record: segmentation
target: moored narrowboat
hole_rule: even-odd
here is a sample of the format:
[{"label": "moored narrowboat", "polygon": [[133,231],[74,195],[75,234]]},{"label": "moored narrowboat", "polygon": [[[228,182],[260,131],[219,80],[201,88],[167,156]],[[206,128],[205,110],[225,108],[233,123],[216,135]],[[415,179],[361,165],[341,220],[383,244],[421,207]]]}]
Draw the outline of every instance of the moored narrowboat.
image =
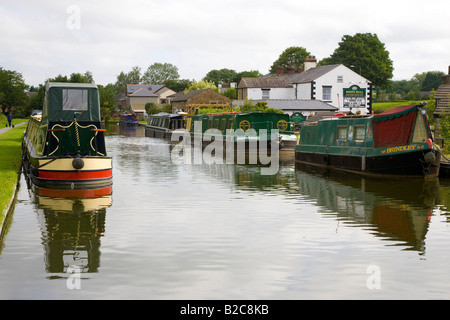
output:
[{"label": "moored narrowboat", "polygon": [[195,139],[199,139],[204,146],[214,141],[218,138],[221,138],[225,147],[227,141],[232,141],[235,146],[235,150],[239,150],[238,146],[241,144],[247,153],[257,151],[264,147],[270,152],[273,148],[272,144],[276,142],[278,152],[283,153],[294,153],[295,147],[297,143],[297,137],[294,133],[288,114],[284,114],[272,112],[251,112],[245,113],[226,112],[222,113],[215,113],[186,116],[186,129]]},{"label": "moored narrowboat", "polygon": [[120,115],[119,124],[119,126],[124,127],[135,127],[139,125],[139,123],[135,114],[131,113],[124,113]]},{"label": "moored narrowboat", "polygon": [[338,116],[322,119],[314,123],[301,127],[299,142],[295,150],[295,157],[296,161],[309,164],[356,172],[369,175],[380,175],[418,177],[438,177],[441,153],[439,148],[434,144],[425,109],[422,105],[413,105],[411,106],[401,106],[376,115],[360,116]]},{"label": "moored narrowboat", "polygon": [[145,126],[145,137],[153,137],[167,139],[171,139],[172,134],[173,130],[182,129],[184,126],[183,114],[172,114],[161,112],[161,113],[150,115],[148,116],[147,123]]},{"label": "moored narrowboat", "polygon": [[104,134],[106,130],[101,128],[100,105],[97,85],[93,84],[59,83],[50,82],[46,86],[46,92],[41,119],[30,117],[23,141],[23,169],[28,178],[37,186],[49,186],[68,187],[72,188],[94,186],[107,186],[112,184],[112,158],[107,156]]}]

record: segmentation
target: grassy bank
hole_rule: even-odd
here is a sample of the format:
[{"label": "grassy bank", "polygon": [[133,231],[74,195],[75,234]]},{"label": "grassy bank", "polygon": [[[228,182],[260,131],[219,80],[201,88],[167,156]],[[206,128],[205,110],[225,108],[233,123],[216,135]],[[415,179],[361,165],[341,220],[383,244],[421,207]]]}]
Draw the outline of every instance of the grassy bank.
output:
[{"label": "grassy bank", "polygon": [[424,101],[397,101],[393,102],[379,102],[373,103],[372,107],[374,112],[374,113],[378,114],[393,108],[397,106],[416,105],[417,105]]},{"label": "grassy bank", "polygon": [[21,145],[25,128],[25,126],[18,126],[0,135],[0,180],[1,184],[0,189],[0,221],[2,221],[3,217],[14,194],[20,168],[21,164]]}]

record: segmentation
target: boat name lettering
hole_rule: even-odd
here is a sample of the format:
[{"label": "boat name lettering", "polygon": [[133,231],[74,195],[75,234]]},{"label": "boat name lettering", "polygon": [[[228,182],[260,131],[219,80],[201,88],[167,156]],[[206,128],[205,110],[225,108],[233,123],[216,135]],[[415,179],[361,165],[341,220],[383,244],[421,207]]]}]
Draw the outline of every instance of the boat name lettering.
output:
[{"label": "boat name lettering", "polygon": [[380,152],[383,153],[388,153],[386,154],[399,152],[406,151],[412,151],[416,150],[417,145],[408,145],[406,146],[390,147],[385,149]]}]

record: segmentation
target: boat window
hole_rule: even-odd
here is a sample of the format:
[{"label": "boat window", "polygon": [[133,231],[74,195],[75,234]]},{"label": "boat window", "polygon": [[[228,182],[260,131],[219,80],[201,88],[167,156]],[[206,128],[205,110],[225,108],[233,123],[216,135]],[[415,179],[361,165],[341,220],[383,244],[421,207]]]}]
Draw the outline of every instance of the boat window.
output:
[{"label": "boat window", "polygon": [[189,131],[191,130],[192,118],[187,118],[186,125],[186,130]]},{"label": "boat window", "polygon": [[339,140],[347,140],[347,126],[340,126],[338,127],[337,138]]},{"label": "boat window", "polygon": [[226,129],[226,120],[228,119],[224,118],[221,120],[221,126],[220,130],[223,131]]},{"label": "boat window", "polygon": [[210,119],[208,121],[208,129],[211,129],[212,127],[212,121],[214,120]]},{"label": "boat window", "polygon": [[88,90],[72,89],[64,89],[62,90],[63,96],[63,110],[69,110],[67,111],[74,110],[87,110],[88,108]]},{"label": "boat window", "polygon": [[219,119],[215,119],[214,122],[214,128],[218,129],[219,127]]},{"label": "boat window", "polygon": [[233,127],[233,119],[229,119],[228,124],[228,129],[232,129]]},{"label": "boat window", "polygon": [[359,126],[355,126],[355,133],[354,138],[355,136],[355,141],[364,141],[365,139],[365,126],[361,126],[363,125]]}]

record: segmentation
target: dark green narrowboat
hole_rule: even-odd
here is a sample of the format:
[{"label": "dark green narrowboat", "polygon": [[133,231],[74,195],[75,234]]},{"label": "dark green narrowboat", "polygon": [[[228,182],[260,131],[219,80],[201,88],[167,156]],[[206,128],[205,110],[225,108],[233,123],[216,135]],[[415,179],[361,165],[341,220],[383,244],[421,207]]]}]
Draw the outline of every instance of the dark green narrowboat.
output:
[{"label": "dark green narrowboat", "polygon": [[284,114],[272,112],[251,112],[245,113],[226,112],[222,113],[214,113],[186,116],[186,130],[196,139],[201,139],[202,145],[207,145],[219,137],[221,137],[224,143],[231,140],[235,144],[243,143],[246,151],[253,151],[252,147],[256,148],[264,143],[269,152],[271,149],[271,144],[276,142],[279,152],[284,153],[289,152],[293,155],[297,141],[297,137],[294,133],[288,114]]},{"label": "dark green narrowboat", "polygon": [[150,115],[148,117],[147,123],[145,127],[145,136],[149,137],[153,137],[167,139],[171,140],[172,132],[175,130],[184,128],[184,122],[182,114],[172,114],[161,112],[161,113]]},{"label": "dark green narrowboat", "polygon": [[441,153],[439,147],[434,144],[425,109],[422,105],[396,107],[381,114],[364,116],[337,116],[320,120],[315,123],[301,127],[299,142],[295,150],[295,157],[296,161],[309,164],[373,175],[405,176],[416,177],[436,177],[439,173]]},{"label": "dark green narrowboat", "polygon": [[59,83],[49,82],[46,86],[46,91],[41,119],[30,117],[23,141],[23,165],[24,171],[34,184],[41,186],[69,186],[73,188],[80,186],[85,187],[106,186],[112,184],[112,158],[107,156],[104,134],[106,130],[101,128],[100,107],[98,89],[96,84]]}]

